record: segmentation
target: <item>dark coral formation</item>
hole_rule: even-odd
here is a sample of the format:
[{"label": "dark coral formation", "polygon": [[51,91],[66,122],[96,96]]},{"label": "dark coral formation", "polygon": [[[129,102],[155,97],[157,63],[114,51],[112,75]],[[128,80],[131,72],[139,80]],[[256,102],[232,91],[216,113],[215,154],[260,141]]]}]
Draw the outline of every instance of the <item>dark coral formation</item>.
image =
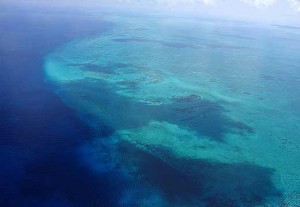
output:
[{"label": "dark coral formation", "polygon": [[250,207],[260,205],[264,205],[266,198],[272,197],[281,203],[281,193],[273,185],[272,181],[273,169],[262,167],[249,163],[245,163],[225,164],[202,159],[181,159],[173,157],[168,150],[160,146],[147,146],[155,148],[155,154],[136,148],[136,146],[124,141],[120,146],[119,151],[122,155],[122,163],[125,163],[130,168],[135,169],[136,176],[153,186],[161,190],[164,195],[171,203],[176,204],[180,203],[191,206],[223,207],[225,206],[236,207],[245,206]]},{"label": "dark coral formation", "polygon": [[179,102],[190,102],[198,100],[201,98],[200,96],[193,94],[185,96],[174,96],[172,97],[172,101]]}]

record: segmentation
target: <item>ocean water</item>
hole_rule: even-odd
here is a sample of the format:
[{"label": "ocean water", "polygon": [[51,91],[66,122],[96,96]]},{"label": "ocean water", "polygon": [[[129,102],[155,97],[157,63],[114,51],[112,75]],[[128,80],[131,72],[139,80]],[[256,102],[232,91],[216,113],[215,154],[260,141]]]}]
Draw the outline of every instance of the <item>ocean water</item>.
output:
[{"label": "ocean water", "polygon": [[300,29],[281,25],[261,25],[252,23],[165,16],[110,15],[102,17],[113,25],[103,33],[87,38],[77,38],[58,47],[44,57],[45,79],[57,96],[91,129],[93,138],[78,147],[77,152],[82,163],[86,164],[90,170],[100,175],[104,173],[112,174],[113,180],[121,179],[123,185],[117,205],[122,206],[286,206],[300,206],[300,89]]},{"label": "ocean water", "polygon": [[0,27],[0,191],[0,207],[38,207],[43,206],[108,207],[117,206],[140,207],[155,206],[159,207],[280,206],[297,207],[300,203],[299,156],[300,100],[299,96],[300,74],[300,32],[299,28],[283,25],[259,25],[250,23],[156,14],[146,15],[127,13],[102,12],[92,14],[78,10],[48,9],[42,12],[40,8],[6,8],[1,10]]},{"label": "ocean water", "polygon": [[95,173],[89,166],[82,162],[77,150],[84,144],[92,139],[93,133],[88,126],[76,117],[75,111],[66,106],[52,91],[50,87],[45,81],[45,75],[43,67],[44,61],[44,56],[63,44],[77,38],[87,37],[107,30],[111,25],[102,19],[75,11],[55,10],[48,10],[41,13],[40,8],[1,8],[0,29],[0,152],[0,207],[25,207],[100,206],[115,206],[120,197],[120,192],[125,183],[119,182],[116,178],[122,179],[120,175],[114,177],[112,172]]}]

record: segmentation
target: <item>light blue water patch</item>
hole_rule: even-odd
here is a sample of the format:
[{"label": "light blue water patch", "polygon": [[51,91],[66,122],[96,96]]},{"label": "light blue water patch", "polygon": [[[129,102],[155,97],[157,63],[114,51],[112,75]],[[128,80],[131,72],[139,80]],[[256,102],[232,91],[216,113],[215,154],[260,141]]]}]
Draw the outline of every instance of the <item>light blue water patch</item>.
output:
[{"label": "light blue water patch", "polygon": [[295,206],[300,203],[300,166],[299,162],[300,150],[299,138],[300,134],[300,72],[300,31],[274,26],[265,26],[236,23],[174,18],[136,18],[125,16],[108,16],[108,20],[116,24],[112,29],[101,36],[68,43],[47,56],[45,63],[46,78],[52,82],[58,95],[71,107],[77,110],[80,117],[95,129],[100,138],[84,147],[90,148],[91,164],[97,169],[106,169],[94,163],[97,156],[100,164],[104,159],[109,167],[118,169],[129,176],[136,184],[126,192],[120,204],[144,206],[278,206],[282,205]]}]

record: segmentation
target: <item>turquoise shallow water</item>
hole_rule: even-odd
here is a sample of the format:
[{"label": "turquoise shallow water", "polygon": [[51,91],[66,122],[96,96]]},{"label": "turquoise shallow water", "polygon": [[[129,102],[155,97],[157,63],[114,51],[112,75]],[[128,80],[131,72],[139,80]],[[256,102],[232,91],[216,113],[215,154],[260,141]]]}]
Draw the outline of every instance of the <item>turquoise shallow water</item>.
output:
[{"label": "turquoise shallow water", "polygon": [[94,169],[102,172],[117,169],[127,177],[130,184],[124,191],[120,206],[296,206],[300,204],[300,143],[300,90],[300,30],[276,25],[256,25],[239,22],[209,21],[188,18],[112,16],[105,17],[115,25],[108,31],[92,38],[74,40],[55,50],[45,58],[45,78],[54,86],[54,90],[66,104],[77,111],[79,117],[94,129],[97,138],[79,149],[78,153],[82,153],[82,159]]}]

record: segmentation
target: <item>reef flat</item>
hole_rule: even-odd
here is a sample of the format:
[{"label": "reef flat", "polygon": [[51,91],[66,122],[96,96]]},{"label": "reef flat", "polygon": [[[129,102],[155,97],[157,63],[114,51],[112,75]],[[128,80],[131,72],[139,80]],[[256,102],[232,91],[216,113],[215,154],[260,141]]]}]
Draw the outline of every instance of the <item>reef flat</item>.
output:
[{"label": "reef flat", "polygon": [[[105,164],[107,169],[117,169],[128,177],[130,184],[120,201],[121,206],[295,206],[300,203],[300,146],[299,142],[300,132],[300,86],[299,59],[300,43],[289,39],[299,39],[299,30],[284,30],[280,27],[255,25],[237,22],[207,21],[197,19],[166,17],[152,18],[143,16],[139,18],[112,15],[105,18],[114,24],[113,28],[96,37],[74,40],[57,49],[45,57],[45,69],[46,79],[51,83],[56,94],[69,106],[77,111],[79,117],[94,129],[97,138],[83,147],[80,153],[89,154],[84,159],[95,159]],[[91,168],[97,168],[97,161],[92,161]]]}]

